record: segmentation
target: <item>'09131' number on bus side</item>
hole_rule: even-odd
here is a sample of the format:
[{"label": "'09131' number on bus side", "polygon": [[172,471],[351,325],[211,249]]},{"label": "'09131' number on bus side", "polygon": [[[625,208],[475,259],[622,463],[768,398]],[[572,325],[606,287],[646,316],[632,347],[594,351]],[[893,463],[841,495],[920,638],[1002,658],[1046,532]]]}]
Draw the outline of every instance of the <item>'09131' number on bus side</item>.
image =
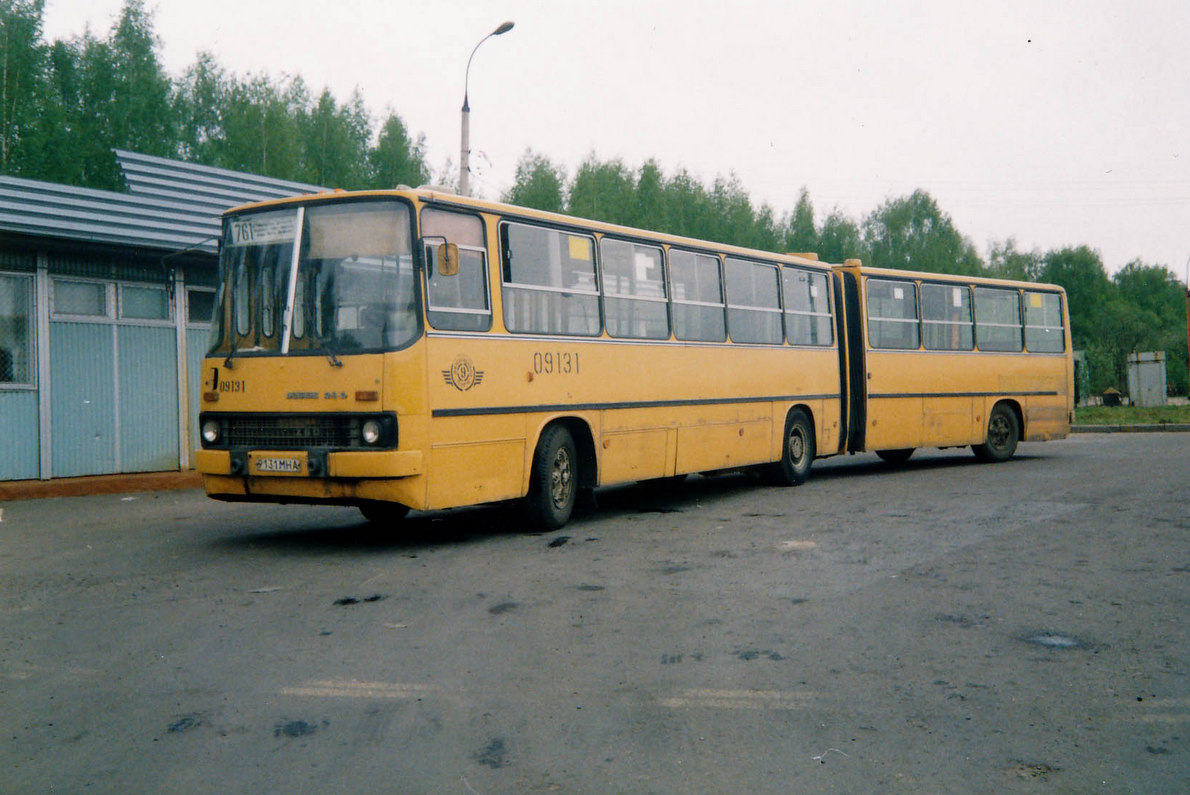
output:
[{"label": "'09131' number on bus side", "polygon": [[533,358],[533,370],[535,374],[542,375],[558,374],[563,375],[579,374],[579,353],[573,352],[555,351],[557,352],[535,352]]}]

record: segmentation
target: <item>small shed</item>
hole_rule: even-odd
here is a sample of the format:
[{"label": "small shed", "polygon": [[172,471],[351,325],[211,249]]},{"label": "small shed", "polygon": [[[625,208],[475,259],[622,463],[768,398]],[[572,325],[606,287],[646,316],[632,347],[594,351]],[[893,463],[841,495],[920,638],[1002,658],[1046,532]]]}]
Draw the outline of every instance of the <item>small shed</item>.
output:
[{"label": "small shed", "polygon": [[219,215],[229,207],[248,202],[318,191],[319,187],[122,151],[116,153],[129,191],[125,193],[93,190],[10,177],[0,177],[0,440],[0,481],[188,469],[197,443],[198,375],[213,313]]},{"label": "small shed", "polygon": [[1166,405],[1167,391],[1165,351],[1154,352],[1133,352],[1128,354],[1127,373],[1128,387],[1132,405],[1140,407],[1158,407]]}]

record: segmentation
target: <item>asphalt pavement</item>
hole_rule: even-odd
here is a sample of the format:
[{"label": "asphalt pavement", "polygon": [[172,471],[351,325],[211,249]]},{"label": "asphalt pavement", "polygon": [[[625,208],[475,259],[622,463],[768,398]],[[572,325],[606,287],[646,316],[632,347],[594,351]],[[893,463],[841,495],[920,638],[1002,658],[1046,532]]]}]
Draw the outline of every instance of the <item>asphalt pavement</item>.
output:
[{"label": "asphalt pavement", "polygon": [[349,508],[221,504],[192,488],[4,501],[0,516],[0,791],[13,792],[333,791],[338,792],[1179,792],[1190,779],[1190,528],[1184,506],[1190,463],[1183,434],[1080,434],[1061,442],[1022,445],[1018,458],[1000,465],[978,465],[967,450],[923,451],[898,468],[866,455],[819,461],[805,486],[782,490],[736,475],[600,490],[597,508],[550,535],[527,532],[517,510],[501,506],[411,516],[401,527],[375,528]]}]

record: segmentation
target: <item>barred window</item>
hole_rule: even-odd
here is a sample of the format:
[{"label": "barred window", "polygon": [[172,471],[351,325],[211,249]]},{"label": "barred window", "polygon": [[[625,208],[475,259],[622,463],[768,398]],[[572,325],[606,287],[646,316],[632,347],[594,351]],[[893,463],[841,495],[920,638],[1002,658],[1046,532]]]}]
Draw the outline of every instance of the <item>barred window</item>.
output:
[{"label": "barred window", "polygon": [[210,324],[213,320],[215,308],[215,291],[207,288],[187,288],[186,294],[187,298],[187,324]]},{"label": "barred window", "polygon": [[110,317],[109,301],[107,287],[104,283],[71,280],[55,278],[52,282],[52,297],[53,315],[59,316],[105,318]]},{"label": "barred window", "polygon": [[144,286],[120,285],[120,318],[125,319],[150,320],[169,320],[171,316],[169,295],[164,288],[152,286]]},{"label": "barred window", "polygon": [[0,274],[0,386],[32,385],[34,368],[33,330],[35,323],[32,307],[32,280],[29,276]]}]

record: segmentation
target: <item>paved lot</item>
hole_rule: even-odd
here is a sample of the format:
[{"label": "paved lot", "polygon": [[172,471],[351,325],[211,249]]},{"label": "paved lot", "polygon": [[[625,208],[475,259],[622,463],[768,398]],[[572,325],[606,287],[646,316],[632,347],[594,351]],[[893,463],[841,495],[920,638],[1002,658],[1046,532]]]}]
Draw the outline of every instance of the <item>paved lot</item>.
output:
[{"label": "paved lot", "polygon": [[599,492],[600,509],[547,536],[524,533],[514,510],[491,508],[410,517],[406,536],[377,535],[350,509],[222,505],[189,491],[17,501],[0,505],[0,785],[4,792],[257,791],[544,792],[1173,792],[1190,780],[1190,553],[1188,436],[1121,433],[1022,447],[1020,458],[1000,466],[975,465],[969,451],[929,451],[897,470],[868,455],[820,463],[806,486],[786,490],[759,486],[743,477],[692,478],[679,488],[635,487]]}]

